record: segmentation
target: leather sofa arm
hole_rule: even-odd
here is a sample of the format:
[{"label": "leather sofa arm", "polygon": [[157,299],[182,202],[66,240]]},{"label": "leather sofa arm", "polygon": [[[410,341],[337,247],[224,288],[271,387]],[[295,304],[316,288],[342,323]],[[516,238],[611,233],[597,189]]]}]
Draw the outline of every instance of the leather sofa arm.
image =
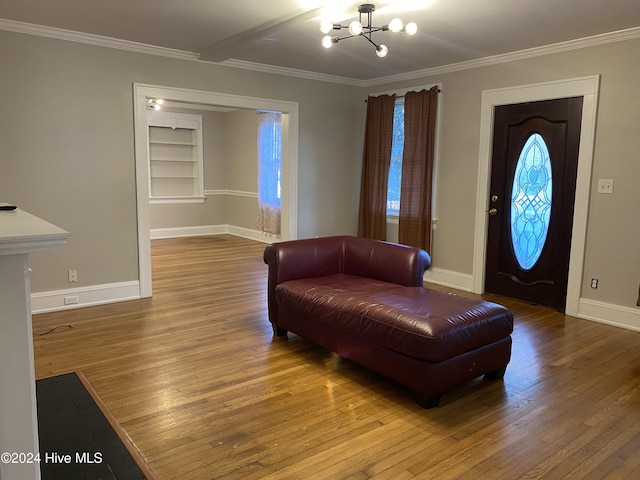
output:
[{"label": "leather sofa arm", "polygon": [[328,275],[342,272],[342,254],[344,237],[323,237],[316,238],[279,242],[267,246],[264,252],[263,259],[269,266],[269,273],[270,277],[274,274],[275,285],[290,280]]},{"label": "leather sofa arm", "polygon": [[278,307],[275,295],[275,289],[277,285],[290,280],[323,276],[342,272],[342,265],[343,237],[326,237],[279,242],[269,245],[264,249],[263,260],[268,266],[268,309],[269,319],[274,327],[274,331],[277,335],[277,315]]}]

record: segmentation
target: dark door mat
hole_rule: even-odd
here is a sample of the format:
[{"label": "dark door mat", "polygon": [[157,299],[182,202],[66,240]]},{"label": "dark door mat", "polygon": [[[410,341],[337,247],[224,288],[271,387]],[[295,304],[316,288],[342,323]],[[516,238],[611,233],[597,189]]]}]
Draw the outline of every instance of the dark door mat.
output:
[{"label": "dark door mat", "polygon": [[144,480],[146,477],[92,397],[76,374],[71,373],[36,381],[41,476],[43,480],[92,480],[96,479],[113,480]]}]

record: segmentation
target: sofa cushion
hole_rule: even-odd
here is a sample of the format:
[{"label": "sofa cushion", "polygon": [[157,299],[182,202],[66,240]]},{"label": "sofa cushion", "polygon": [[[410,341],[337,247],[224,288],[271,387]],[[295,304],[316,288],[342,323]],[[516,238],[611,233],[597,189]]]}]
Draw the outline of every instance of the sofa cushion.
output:
[{"label": "sofa cushion", "polygon": [[334,327],[403,354],[433,362],[439,362],[509,336],[513,329],[513,315],[502,305],[421,287],[407,287],[363,277],[339,273],[320,277],[292,280],[279,284],[274,291],[279,305],[314,320]]}]

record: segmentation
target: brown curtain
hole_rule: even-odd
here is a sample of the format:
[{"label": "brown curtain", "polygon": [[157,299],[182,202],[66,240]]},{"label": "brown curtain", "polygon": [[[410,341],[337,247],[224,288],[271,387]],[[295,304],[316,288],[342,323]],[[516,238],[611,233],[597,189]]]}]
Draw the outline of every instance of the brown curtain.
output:
[{"label": "brown curtain", "polygon": [[393,121],[395,101],[395,95],[384,95],[376,97],[369,97],[367,101],[367,111],[365,131],[358,226],[358,236],[379,240],[386,240],[386,210],[388,183],[388,177],[392,145]]},{"label": "brown curtain", "polygon": [[398,239],[400,243],[424,249],[430,252],[431,242],[431,230],[432,178],[434,158],[434,147],[438,89],[434,87],[429,90],[406,93],[404,101],[404,143],[401,184]]}]

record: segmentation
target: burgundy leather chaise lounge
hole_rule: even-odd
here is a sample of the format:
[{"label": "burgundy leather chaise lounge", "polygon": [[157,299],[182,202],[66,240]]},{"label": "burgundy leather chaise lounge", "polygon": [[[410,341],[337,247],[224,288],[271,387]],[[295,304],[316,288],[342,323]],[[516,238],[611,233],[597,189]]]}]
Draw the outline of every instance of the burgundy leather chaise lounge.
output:
[{"label": "burgundy leather chaise lounge", "polygon": [[268,265],[268,315],[276,335],[281,336],[290,331],[338,354],[374,370],[412,389],[420,405],[426,408],[437,406],[443,393],[481,375],[495,379],[502,378],[511,355],[512,313],[503,306],[423,287],[423,274],[431,263],[426,251],[406,246],[349,236],[338,236],[280,242],[267,246],[264,252],[264,260]]}]

